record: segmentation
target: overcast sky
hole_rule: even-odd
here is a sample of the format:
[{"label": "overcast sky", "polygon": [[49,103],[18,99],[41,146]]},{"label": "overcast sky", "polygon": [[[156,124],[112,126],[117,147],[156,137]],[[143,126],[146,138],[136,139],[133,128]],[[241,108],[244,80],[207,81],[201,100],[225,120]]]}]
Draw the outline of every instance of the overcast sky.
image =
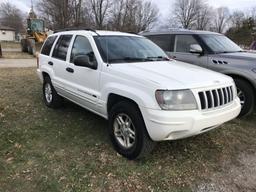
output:
[{"label": "overcast sky", "polygon": [[[211,6],[216,7],[224,6],[229,8],[231,11],[236,10],[241,10],[245,11],[250,8],[252,7],[256,7],[256,0],[208,0],[208,2]],[[155,5],[158,5],[160,12],[163,16],[167,16],[168,15],[175,0],[148,0],[157,4]],[[13,3],[19,8],[25,12],[28,12],[30,8],[31,2],[31,0],[9,0],[10,1],[9,2]],[[4,2],[8,1],[8,0],[0,0],[0,2]],[[37,0],[33,0],[34,2]]]}]

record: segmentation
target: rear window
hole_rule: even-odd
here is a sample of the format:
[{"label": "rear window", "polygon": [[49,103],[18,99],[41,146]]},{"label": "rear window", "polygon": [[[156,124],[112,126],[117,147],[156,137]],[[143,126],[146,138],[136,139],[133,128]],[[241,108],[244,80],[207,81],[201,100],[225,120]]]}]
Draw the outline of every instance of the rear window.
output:
[{"label": "rear window", "polygon": [[145,36],[149,39],[155,43],[161,48],[165,51],[171,51],[171,35],[152,35],[148,36]]},{"label": "rear window", "polygon": [[45,43],[42,49],[41,54],[49,56],[50,53],[53,45],[57,37],[58,36],[52,36],[48,38]]},{"label": "rear window", "polygon": [[72,38],[72,35],[62,35],[58,40],[58,41],[54,49],[52,57],[53,56],[55,58],[62,60],[66,60],[67,53],[69,46],[70,43]]}]

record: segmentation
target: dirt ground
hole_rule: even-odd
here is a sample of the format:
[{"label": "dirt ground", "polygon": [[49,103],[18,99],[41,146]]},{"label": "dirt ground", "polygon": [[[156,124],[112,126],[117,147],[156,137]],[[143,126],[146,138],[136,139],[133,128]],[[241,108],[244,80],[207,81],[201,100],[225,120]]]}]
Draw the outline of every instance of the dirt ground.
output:
[{"label": "dirt ground", "polygon": [[197,186],[194,192],[255,192],[256,190],[256,154],[241,154],[237,160],[237,162],[223,162],[222,169],[222,171],[216,173],[210,178],[210,182],[201,184]]}]

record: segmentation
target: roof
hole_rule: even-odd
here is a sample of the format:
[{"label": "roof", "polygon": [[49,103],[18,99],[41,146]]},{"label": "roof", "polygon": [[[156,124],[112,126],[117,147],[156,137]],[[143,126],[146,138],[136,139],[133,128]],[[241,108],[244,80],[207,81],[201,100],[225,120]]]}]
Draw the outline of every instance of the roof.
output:
[{"label": "roof", "polygon": [[14,31],[15,31],[15,29],[7,26],[1,26],[0,24],[0,30]]},{"label": "roof", "polygon": [[213,34],[218,35],[216,34],[221,35],[218,33],[207,31],[198,30],[194,30],[178,29],[171,29],[167,31],[154,31],[150,32],[150,31],[141,32],[140,35],[157,35],[162,34],[160,35],[167,34]]},{"label": "roof", "polygon": [[138,35],[130,33],[126,33],[117,31],[108,31],[98,30],[94,31],[90,30],[69,30],[65,31],[61,31],[54,34],[82,34],[87,33],[88,35],[88,33],[93,36],[101,35],[104,36],[138,36]]}]

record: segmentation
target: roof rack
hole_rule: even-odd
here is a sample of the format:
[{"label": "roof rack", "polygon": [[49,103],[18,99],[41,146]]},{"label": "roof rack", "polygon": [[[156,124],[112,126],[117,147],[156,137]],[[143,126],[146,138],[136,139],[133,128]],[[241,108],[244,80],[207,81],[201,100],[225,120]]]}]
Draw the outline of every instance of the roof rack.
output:
[{"label": "roof rack", "polygon": [[158,29],[151,30],[147,30],[139,32],[139,34],[146,33],[162,32],[179,31],[190,31],[190,30],[182,28],[167,28],[163,30],[156,30]]},{"label": "roof rack", "polygon": [[99,36],[100,36],[96,31],[96,30],[90,28],[86,28],[72,27],[68,27],[70,28],[59,29],[54,31],[54,33],[56,33],[66,31],[72,31],[81,30],[90,31],[95,33]]}]

